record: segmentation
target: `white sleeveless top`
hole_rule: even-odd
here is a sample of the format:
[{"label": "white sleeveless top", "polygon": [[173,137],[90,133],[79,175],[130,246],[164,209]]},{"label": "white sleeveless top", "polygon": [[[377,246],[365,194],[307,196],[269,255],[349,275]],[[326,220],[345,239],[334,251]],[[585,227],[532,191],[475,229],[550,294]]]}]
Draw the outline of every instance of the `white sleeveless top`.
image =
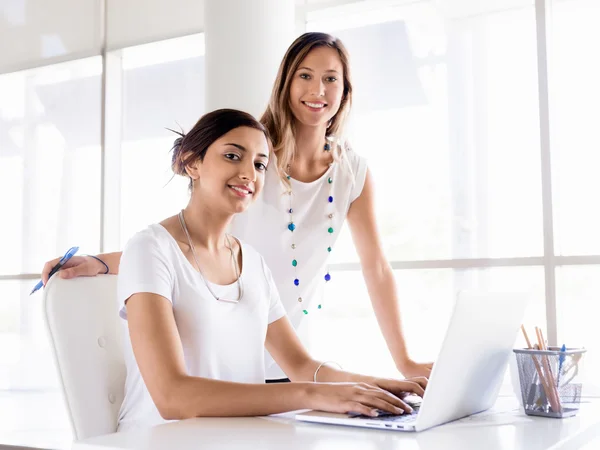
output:
[{"label": "white sleeveless top", "polygon": [[[335,251],[334,244],[346,218],[351,204],[361,193],[364,185],[367,169],[366,161],[352,150],[347,150],[348,163],[344,161],[334,164],[320,179],[306,184],[291,178],[293,218],[296,229],[292,232],[288,230],[290,199],[286,193],[287,188],[280,179],[275,168],[277,162],[274,154],[266,174],[263,191],[246,212],[236,215],[231,226],[232,234],[253,246],[264,258],[273,275],[283,305],[292,324],[303,340],[302,320],[310,320],[311,314],[316,314],[318,305],[322,300],[329,246]],[[267,379],[285,378],[286,376],[267,353],[265,357]],[[330,192],[333,199],[332,205],[327,202]],[[291,265],[294,258],[298,263],[296,269]],[[299,278],[299,286],[294,285],[294,278]],[[331,235],[327,230],[330,226],[335,230]],[[296,249],[291,248],[292,243],[296,243]],[[330,213],[334,215],[332,220],[328,217]],[[331,176],[332,184],[327,183]],[[304,301],[298,302],[299,296]],[[305,308],[309,314],[304,315]]]}]

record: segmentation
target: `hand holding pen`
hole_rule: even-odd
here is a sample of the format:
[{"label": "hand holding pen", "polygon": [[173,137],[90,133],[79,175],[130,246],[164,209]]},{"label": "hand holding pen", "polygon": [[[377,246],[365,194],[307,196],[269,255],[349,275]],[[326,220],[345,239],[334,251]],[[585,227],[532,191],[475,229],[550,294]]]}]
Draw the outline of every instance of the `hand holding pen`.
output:
[{"label": "hand holding pen", "polygon": [[73,247],[61,258],[57,258],[46,263],[42,271],[42,280],[36,285],[31,293],[36,291],[46,285],[50,277],[59,271],[59,277],[66,279],[73,278],[79,276],[91,276],[103,273],[104,274],[109,273],[109,268],[103,261],[96,257],[91,255],[74,256],[79,247]]},{"label": "hand holding pen", "polygon": [[[61,269],[75,254],[80,248],[76,246],[70,248],[65,254],[58,262],[58,263],[53,266],[48,275],[48,279],[49,278]],[[30,294],[31,295],[45,285],[43,278],[35,285]]]}]

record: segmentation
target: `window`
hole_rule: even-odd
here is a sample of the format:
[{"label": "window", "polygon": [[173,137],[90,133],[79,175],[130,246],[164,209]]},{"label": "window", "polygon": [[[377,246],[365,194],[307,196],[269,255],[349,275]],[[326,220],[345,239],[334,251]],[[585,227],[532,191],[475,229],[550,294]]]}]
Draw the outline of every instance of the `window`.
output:
[{"label": "window", "polygon": [[600,228],[600,211],[592,205],[597,204],[597,194],[600,190],[600,181],[596,173],[600,165],[600,156],[598,152],[600,140],[597,124],[600,119],[600,113],[597,107],[600,101],[600,61],[595,57],[596,45],[600,38],[600,30],[595,26],[600,18],[600,3],[592,0],[564,0],[552,2],[552,27],[549,67],[553,181],[555,204],[555,223],[557,239],[556,252],[562,255],[600,255],[600,240],[597,235]]},{"label": "window", "polygon": [[28,297],[36,279],[18,279],[22,274],[37,273],[49,255],[63,254],[67,248],[78,244],[83,252],[93,253],[99,251],[100,219],[100,84],[101,58],[90,58],[28,71],[0,75],[0,191],[0,209],[4,215],[0,225],[0,274],[4,277],[0,282],[0,355],[0,389],[39,389],[57,386],[41,314],[40,296]]},{"label": "window", "polygon": [[600,295],[600,286],[598,282],[600,271],[600,240],[597,235],[600,228],[600,213],[595,206],[600,183],[595,172],[600,166],[600,158],[597,151],[600,144],[600,137],[597,126],[600,116],[597,105],[600,100],[600,87],[597,81],[600,75],[600,62],[593,57],[600,33],[595,25],[600,19],[600,4],[592,0],[553,0],[552,5],[552,33],[549,37],[549,76],[553,195],[556,253],[563,256],[567,263],[570,257],[584,255],[589,261],[593,260],[597,265],[562,266],[557,269],[557,320],[559,344],[571,346],[584,346],[588,349],[584,365],[584,393],[588,395],[600,395],[598,344],[600,336],[595,318],[600,314],[597,299]]},{"label": "window", "polygon": [[[377,191],[378,216],[388,256],[393,260],[405,260],[535,256],[543,254],[542,224],[535,29],[533,6],[446,22],[432,2],[420,2],[388,9],[353,12],[309,23],[309,29],[331,32],[343,40],[351,56],[355,93],[355,104],[349,134],[353,147],[368,160]],[[335,256],[338,262],[356,261],[356,256],[338,251]]]},{"label": "window", "polygon": [[187,187],[188,180],[178,176],[172,177],[170,150],[177,135],[167,129],[189,131],[204,112],[204,45],[203,34],[184,37],[122,50],[123,102],[121,159],[121,240],[121,249],[132,235],[149,225],[177,213],[182,208],[186,206],[189,197]]},{"label": "window", "polygon": [[77,245],[89,252],[99,251],[100,197],[100,82],[101,58],[91,58],[28,71],[0,75],[0,140],[0,188],[4,194],[0,197],[0,208],[9,220],[3,220],[0,226],[0,274],[36,273],[49,255],[64,253],[66,248]]},{"label": "window", "polygon": [[[600,215],[593,206],[597,183],[594,171],[599,162],[596,154],[599,90],[597,82],[600,66],[592,56],[597,32],[588,33],[600,17],[600,5],[592,0],[555,0],[549,38],[539,43],[549,51],[552,183],[556,254],[544,254],[544,234],[551,236],[552,223],[544,222],[541,155],[549,149],[541,147],[538,79],[536,22],[542,14],[530,0],[517,0],[509,2],[372,2],[345,2],[326,9],[315,6],[307,14],[307,30],[330,32],[342,40],[350,53],[354,86],[354,107],[347,133],[353,147],[367,159],[375,182],[377,215],[385,251],[394,268],[409,347],[417,360],[434,360],[456,293],[462,289],[533,290],[537,295],[526,320],[530,327],[545,325],[569,345],[593,346],[598,339],[594,326],[582,316],[599,292],[593,276],[600,266],[568,266],[569,260],[558,255],[591,256],[591,263],[600,264],[597,230],[600,224]],[[328,286],[326,308],[320,318],[312,317],[311,351],[328,359],[338,355],[351,370],[397,374],[373,315],[350,236],[345,229],[333,255],[334,283]],[[552,295],[545,293],[545,275],[556,276],[557,320],[546,323],[546,302],[551,309]],[[592,352],[586,356],[587,394],[598,395],[599,384],[592,377],[600,368]],[[330,340],[339,333],[345,340]],[[486,268],[490,262],[501,267]]]},{"label": "window", "polygon": [[600,373],[600,360],[598,356],[600,337],[597,320],[600,310],[597,299],[600,298],[600,265],[594,266],[580,266],[562,267],[558,270],[557,279],[558,319],[559,341],[560,345],[564,344],[570,347],[584,346],[588,351],[584,358],[583,387],[585,395],[600,395],[600,386],[598,386],[598,373]]}]

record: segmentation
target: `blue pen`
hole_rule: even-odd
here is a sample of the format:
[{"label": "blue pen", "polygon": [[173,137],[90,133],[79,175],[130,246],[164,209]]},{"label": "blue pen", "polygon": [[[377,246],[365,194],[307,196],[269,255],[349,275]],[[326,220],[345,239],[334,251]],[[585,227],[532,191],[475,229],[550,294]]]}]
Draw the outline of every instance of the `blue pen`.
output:
[{"label": "blue pen", "polygon": [[565,355],[566,348],[565,344],[563,344],[560,351],[561,352],[559,356],[559,364],[557,378],[557,387],[559,387],[561,371],[562,371],[562,367],[566,356]]},{"label": "blue pen", "polygon": [[[57,272],[58,272],[63,265],[76,254],[80,247],[76,246],[71,248],[70,248],[60,260],[52,269],[49,274],[49,278],[53,276]],[[43,282],[44,281],[40,280],[33,289],[30,294],[31,296],[35,292],[43,287]]]}]

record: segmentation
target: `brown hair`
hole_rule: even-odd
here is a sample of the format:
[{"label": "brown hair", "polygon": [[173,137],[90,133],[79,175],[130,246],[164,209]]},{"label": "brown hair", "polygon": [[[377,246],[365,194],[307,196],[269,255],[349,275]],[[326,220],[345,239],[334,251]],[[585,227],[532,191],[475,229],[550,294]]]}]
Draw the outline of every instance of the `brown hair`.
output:
[{"label": "brown hair", "polygon": [[293,75],[309,52],[316,48],[323,47],[333,48],[337,51],[343,66],[343,76],[344,88],[339,110],[332,119],[327,129],[327,135],[336,137],[332,145],[333,156],[338,160],[343,157],[346,148],[346,144],[343,139],[343,130],[352,102],[352,87],[348,53],[341,41],[335,37],[325,33],[311,32],[302,35],[296,39],[288,49],[280,65],[268,106],[260,120],[267,130],[272,140],[274,150],[277,155],[277,165],[281,178],[285,183],[289,183],[284,174],[288,164],[292,161],[296,150],[295,141],[294,117],[290,107],[290,88]]},{"label": "brown hair", "polygon": [[[172,149],[172,162],[171,166],[174,174],[188,176],[185,169],[188,164],[198,160],[203,161],[208,149],[214,142],[227,133],[234,129],[241,127],[249,127],[263,132],[269,143],[269,137],[266,128],[251,115],[242,111],[231,109],[220,109],[207,113],[201,117],[187,134],[177,131],[171,130],[180,136],[175,139]],[[190,178],[190,189],[192,186],[192,181]]]}]

